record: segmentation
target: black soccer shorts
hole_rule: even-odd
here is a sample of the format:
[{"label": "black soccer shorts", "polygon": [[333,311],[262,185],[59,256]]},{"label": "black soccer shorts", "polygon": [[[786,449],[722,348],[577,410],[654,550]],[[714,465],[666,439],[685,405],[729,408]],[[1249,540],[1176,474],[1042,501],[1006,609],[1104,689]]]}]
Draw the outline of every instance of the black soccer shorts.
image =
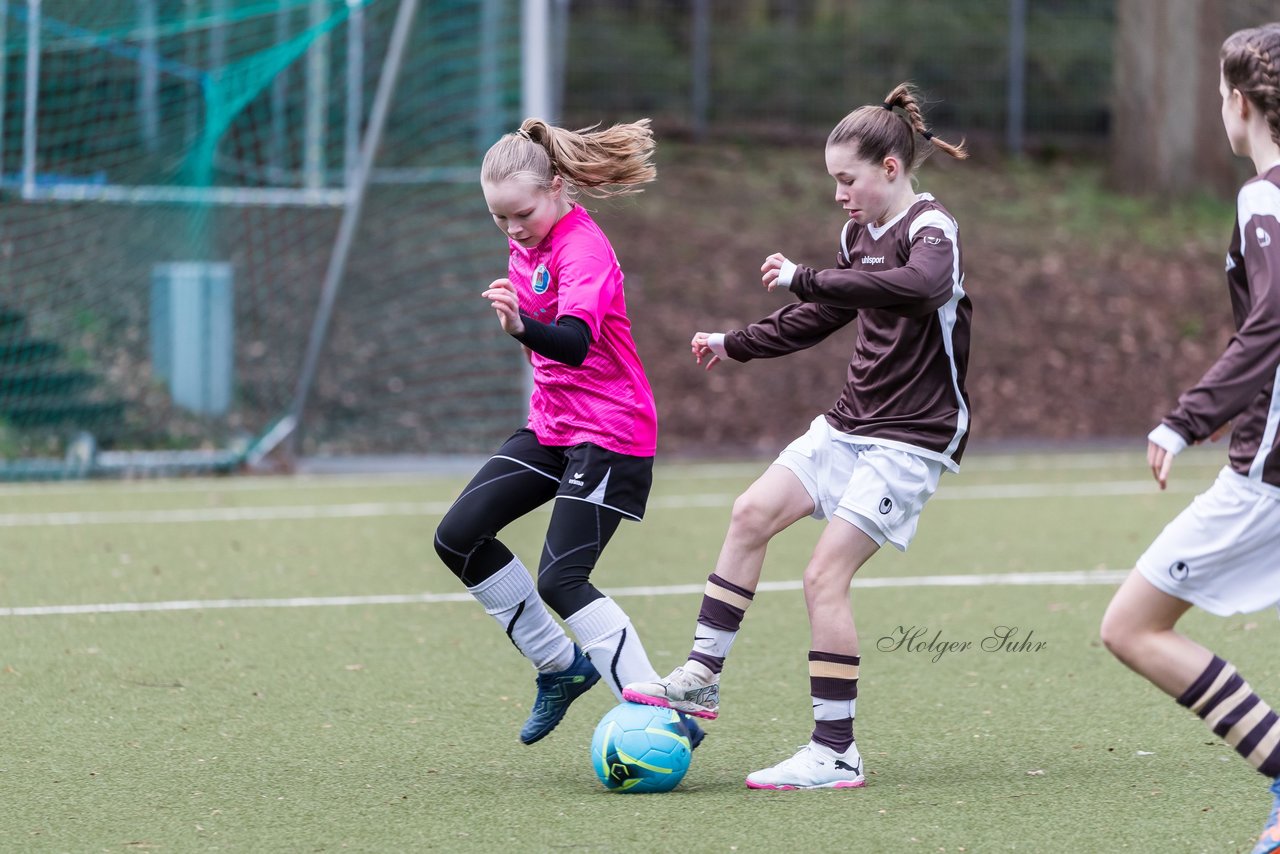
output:
[{"label": "black soccer shorts", "polygon": [[566,447],[542,445],[532,431],[521,427],[492,456],[510,460],[559,481],[555,497],[586,501],[610,509],[636,521],[643,518],[652,484],[653,457],[637,457],[614,452],[589,443]]}]

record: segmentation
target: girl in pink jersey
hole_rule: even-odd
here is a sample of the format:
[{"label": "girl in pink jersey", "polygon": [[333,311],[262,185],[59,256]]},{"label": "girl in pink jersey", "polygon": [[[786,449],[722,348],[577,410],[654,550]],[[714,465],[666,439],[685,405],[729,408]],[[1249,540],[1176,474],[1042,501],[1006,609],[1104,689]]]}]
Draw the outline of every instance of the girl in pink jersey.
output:
[{"label": "girl in pink jersey", "polygon": [[[524,345],[534,373],[528,424],[506,441],[478,472],[444,516],[435,534],[435,550],[537,670],[535,702],[519,737],[526,745],[540,740],[558,724],[572,702],[603,676],[619,700],[624,683],[657,677],[630,619],[615,602],[590,583],[590,573],[622,519],[641,520],[650,490],[657,429],[653,395],[635,347],[626,310],[621,269],[607,237],[575,199],[581,191],[599,198],[634,192],[656,176],[650,158],[654,145],[647,119],[602,130],[573,132],[530,118],[491,147],[482,163],[481,184],[488,207],[509,245],[508,277],[494,281],[484,293],[505,332]],[[507,524],[554,500],[535,585],[526,567],[496,536]],[[576,645],[548,612],[548,606],[566,622],[580,643]],[[693,720],[685,721],[692,747],[704,735]]]},{"label": "girl in pink jersey", "polygon": [[863,766],[852,732],[861,655],[848,594],[854,573],[887,541],[904,550],[914,534],[918,517],[944,470],[956,470],[968,436],[969,406],[965,390],[971,306],[965,290],[956,222],[931,195],[914,191],[913,171],[934,147],[961,159],[965,149],[934,138],[923,121],[913,88],[902,83],[880,104],[861,107],[844,118],[828,136],[826,166],[836,182],[835,200],[846,213],[835,269],[819,270],[794,264],[780,254],[769,255],[761,270],[766,289],[788,288],[799,300],[742,330],[692,337],[693,356],[711,368],[724,359],[739,361],[780,356],[813,346],[851,322],[859,328],[846,385],[834,407],[819,417],[734,504],[731,521],[715,570],[708,579],[688,660],[665,679],[626,686],[624,697],[711,719],[718,713],[720,671],[758,585],[767,544],[774,536],[807,515],[828,522],[803,576],[811,629],[808,663],[814,720],[811,739],[796,755],[747,776],[747,787],[770,789],[852,788],[864,785]]},{"label": "girl in pink jersey", "polygon": [[1175,455],[1188,445],[1231,432],[1229,462],[1213,485],[1164,529],[1114,596],[1101,623],[1102,641],[1120,660],[1192,711],[1271,782],[1273,805],[1253,854],[1280,852],[1280,714],[1260,698],[1232,665],[1174,629],[1192,605],[1218,615],[1254,612],[1280,603],[1280,399],[1280,22],[1237,32],[1224,42],[1220,55],[1221,116],[1233,153],[1251,160],[1257,173],[1238,193],[1236,222],[1227,258],[1227,281],[1238,330],[1220,358],[1149,435],[1148,462],[1161,489],[1165,488]]}]

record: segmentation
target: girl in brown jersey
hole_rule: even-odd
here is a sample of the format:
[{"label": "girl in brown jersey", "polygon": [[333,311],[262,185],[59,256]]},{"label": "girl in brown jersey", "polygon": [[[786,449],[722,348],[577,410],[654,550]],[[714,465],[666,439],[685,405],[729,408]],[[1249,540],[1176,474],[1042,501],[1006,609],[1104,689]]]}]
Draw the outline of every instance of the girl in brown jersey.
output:
[{"label": "girl in brown jersey", "polygon": [[1191,710],[1272,782],[1275,800],[1254,854],[1280,851],[1280,716],[1259,697],[1230,664],[1174,629],[1178,620],[1194,605],[1217,615],[1253,612],[1280,603],[1280,383],[1280,22],[1237,32],[1224,41],[1220,56],[1221,119],[1234,154],[1251,159],[1257,173],[1238,193],[1236,225],[1227,259],[1227,277],[1237,330],[1221,357],[1149,435],[1148,461],[1161,490],[1166,486],[1174,456],[1187,446],[1231,431],[1230,461],[1211,488],[1164,529],[1114,596],[1102,621],[1102,641],[1119,659]]},{"label": "girl in brown jersey", "polygon": [[759,582],[766,546],[772,537],[807,515],[828,521],[804,573],[804,591],[812,631],[808,665],[815,723],[810,742],[791,758],[746,777],[748,787],[774,789],[848,788],[864,785],[863,765],[852,734],[860,652],[848,595],[853,575],[886,541],[904,550],[914,534],[919,515],[944,470],[956,470],[968,436],[969,404],[965,391],[971,306],[965,291],[956,222],[932,196],[914,191],[913,170],[935,147],[958,159],[967,156],[963,148],[935,138],[924,123],[913,87],[902,83],[880,104],[862,107],[848,114],[828,136],[826,166],[836,183],[835,200],[845,212],[836,269],[819,270],[794,263],[779,253],[768,256],[760,271],[767,290],[788,289],[798,300],[742,330],[720,333],[698,332],[692,339],[693,356],[709,369],[722,361],[778,357],[810,347],[844,326],[856,322],[859,333],[842,396],[736,500],[722,551],[706,586],[688,662],[665,679],[628,685],[623,697],[707,718],[717,716],[720,671]]}]

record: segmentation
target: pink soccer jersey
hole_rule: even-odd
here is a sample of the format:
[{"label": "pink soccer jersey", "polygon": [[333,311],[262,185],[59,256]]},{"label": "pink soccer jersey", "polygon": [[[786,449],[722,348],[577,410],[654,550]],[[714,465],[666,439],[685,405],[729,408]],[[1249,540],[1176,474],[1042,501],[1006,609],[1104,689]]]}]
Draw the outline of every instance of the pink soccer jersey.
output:
[{"label": "pink soccer jersey", "polygon": [[657,422],[654,398],[635,346],[625,305],[622,270],[606,236],[583,208],[575,204],[537,247],[528,250],[511,241],[508,276],[517,290],[521,311],[539,321],[549,324],[568,314],[588,324],[593,339],[584,363],[578,368],[532,353],[534,387],[530,402],[529,427],[546,446],[569,446],[589,442],[618,453],[648,458],[656,453]]}]

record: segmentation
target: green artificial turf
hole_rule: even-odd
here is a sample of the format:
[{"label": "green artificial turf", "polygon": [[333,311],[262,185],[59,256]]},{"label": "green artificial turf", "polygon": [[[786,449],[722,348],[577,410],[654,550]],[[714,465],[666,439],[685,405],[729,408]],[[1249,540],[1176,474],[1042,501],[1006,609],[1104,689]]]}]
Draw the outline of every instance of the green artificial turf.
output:
[{"label": "green artificial turf", "polygon": [[[864,790],[756,793],[742,786],[746,773],[784,758],[809,738],[808,625],[798,581],[821,524],[804,520],[771,545],[764,581],[724,672],[721,710],[683,783],[672,794],[610,794],[593,777],[588,750],[594,724],[615,702],[602,685],[578,702],[555,733],[533,747],[515,740],[533,695],[532,671],[477,604],[448,597],[384,604],[363,597],[461,593],[430,547],[434,523],[464,482],[458,477],[208,480],[0,488],[0,707],[6,742],[0,757],[0,849],[18,851],[1030,851],[1248,851],[1270,803],[1262,779],[1190,714],[1114,660],[1099,644],[1098,624],[1114,585],[856,587],[853,594],[863,653],[856,729],[869,780]],[[973,456],[962,475],[945,477],[910,551],[878,554],[859,579],[1128,568],[1162,526],[1212,480],[1222,455],[1199,450],[1179,459],[1171,491],[1161,494],[1135,454]],[[664,590],[682,584],[699,590],[721,544],[731,501],[764,466],[660,466],[647,521],[623,526],[596,572],[599,585],[617,590],[661,673],[684,660],[698,606],[698,593]],[[1262,695],[1280,704],[1275,612],[1219,619],[1192,612],[1182,628],[1235,663]],[[508,528],[503,539],[534,564],[547,515],[536,514]],[[170,602],[172,610],[38,615],[1,609]],[[1015,627],[1025,649],[982,649],[999,627]],[[921,629],[933,650],[894,645],[903,633]],[[242,518],[209,518],[238,507]]]}]

